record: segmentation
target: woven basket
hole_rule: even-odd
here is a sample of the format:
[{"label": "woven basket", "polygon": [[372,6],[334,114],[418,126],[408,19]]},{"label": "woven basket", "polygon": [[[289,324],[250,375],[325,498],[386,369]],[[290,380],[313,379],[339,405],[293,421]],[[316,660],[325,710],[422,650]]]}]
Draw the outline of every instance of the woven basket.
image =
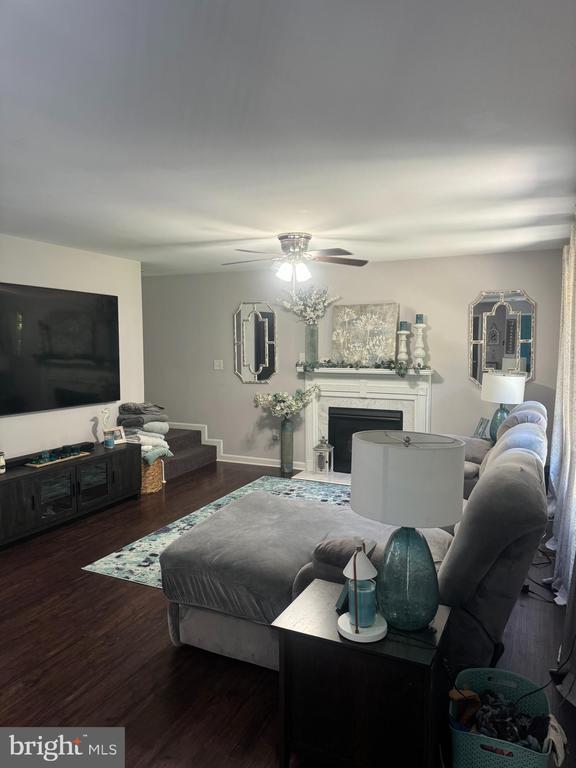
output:
[{"label": "woven basket", "polygon": [[155,493],[161,490],[163,485],[163,473],[162,460],[158,459],[150,465],[142,461],[141,484],[141,494],[150,494]]}]

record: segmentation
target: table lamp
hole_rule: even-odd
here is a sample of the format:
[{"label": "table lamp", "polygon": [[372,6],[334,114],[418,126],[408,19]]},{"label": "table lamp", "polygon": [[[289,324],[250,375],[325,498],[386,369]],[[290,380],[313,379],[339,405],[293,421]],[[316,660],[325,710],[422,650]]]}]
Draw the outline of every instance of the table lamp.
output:
[{"label": "table lamp", "polygon": [[401,431],[366,431],[353,434],[352,449],[351,507],[357,514],[387,524],[401,526],[391,536],[384,552],[377,580],[377,595],[380,612],[391,626],[407,631],[423,629],[431,622],[437,612],[439,600],[438,583],[434,562],[426,540],[416,528],[432,528],[454,524],[461,518],[464,465],[464,443],[459,439],[442,435]]},{"label": "table lamp", "polygon": [[509,414],[509,410],[504,404],[518,404],[523,403],[526,378],[526,374],[504,374],[496,372],[483,371],[482,381],[481,399],[488,402],[499,403],[499,407],[494,413],[491,421],[489,430],[492,441],[496,442],[498,429]]}]

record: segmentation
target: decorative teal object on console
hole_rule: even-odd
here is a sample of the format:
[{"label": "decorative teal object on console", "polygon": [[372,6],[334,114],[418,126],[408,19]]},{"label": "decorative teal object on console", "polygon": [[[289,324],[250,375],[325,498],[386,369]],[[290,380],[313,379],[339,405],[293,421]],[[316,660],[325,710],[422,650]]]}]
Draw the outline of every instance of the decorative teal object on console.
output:
[{"label": "decorative teal object on console", "polygon": [[351,507],[358,514],[387,524],[403,526],[392,534],[378,568],[377,593],[380,611],[388,624],[401,630],[412,631],[425,628],[434,617],[438,608],[439,593],[435,567],[427,542],[416,528],[433,528],[456,523],[462,516],[462,483],[464,468],[464,443],[456,438],[426,433],[375,430],[354,433],[352,444]]},{"label": "decorative teal object on console", "polygon": [[434,563],[428,544],[422,534],[414,528],[401,527],[392,534],[384,553],[377,583],[377,596],[379,609],[390,625],[405,631],[417,630],[427,626],[433,619],[437,611],[439,600],[438,585]]}]

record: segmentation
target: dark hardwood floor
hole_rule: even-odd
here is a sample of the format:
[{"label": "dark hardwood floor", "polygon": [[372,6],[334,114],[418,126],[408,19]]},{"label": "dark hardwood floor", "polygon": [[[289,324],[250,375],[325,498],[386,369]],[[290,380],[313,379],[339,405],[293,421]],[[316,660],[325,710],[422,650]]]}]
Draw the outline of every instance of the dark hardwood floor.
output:
[{"label": "dark hardwood floor", "polygon": [[560,696],[554,685],[550,683],[549,669],[556,667],[558,650],[562,641],[565,608],[557,606],[553,601],[553,594],[545,587],[540,585],[543,578],[552,576],[552,564],[544,565],[547,557],[537,554],[529,574],[533,581],[529,581],[531,593],[520,595],[506,628],[504,636],[505,652],[498,666],[529,678],[541,686],[548,684],[545,690],[553,712],[567,733],[569,749],[563,768],[576,768],[576,710]]},{"label": "dark hardwood floor", "polygon": [[[83,571],[81,567],[136,539],[273,470],[221,463],[172,481],[163,492],[101,512],[0,551],[0,643],[0,726],[126,726],[127,768],[266,768],[276,765],[278,703],[277,674],[189,647],[174,648],[169,641],[165,617],[166,602],[160,590]],[[532,597],[521,597],[508,630],[509,646],[502,664],[543,683],[547,681],[547,670],[554,662],[563,611]],[[557,716],[566,725],[574,715],[573,710],[555,700]]]}]

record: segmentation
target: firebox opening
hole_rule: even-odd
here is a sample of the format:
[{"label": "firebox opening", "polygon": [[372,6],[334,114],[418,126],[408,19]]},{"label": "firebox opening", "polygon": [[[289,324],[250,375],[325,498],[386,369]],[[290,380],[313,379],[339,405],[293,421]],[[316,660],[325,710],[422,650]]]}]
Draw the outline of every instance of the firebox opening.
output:
[{"label": "firebox opening", "polygon": [[351,473],[352,437],[355,432],[369,430],[403,430],[403,411],[390,410],[329,407],[329,419],[328,440],[334,447],[333,469],[337,472]]}]

